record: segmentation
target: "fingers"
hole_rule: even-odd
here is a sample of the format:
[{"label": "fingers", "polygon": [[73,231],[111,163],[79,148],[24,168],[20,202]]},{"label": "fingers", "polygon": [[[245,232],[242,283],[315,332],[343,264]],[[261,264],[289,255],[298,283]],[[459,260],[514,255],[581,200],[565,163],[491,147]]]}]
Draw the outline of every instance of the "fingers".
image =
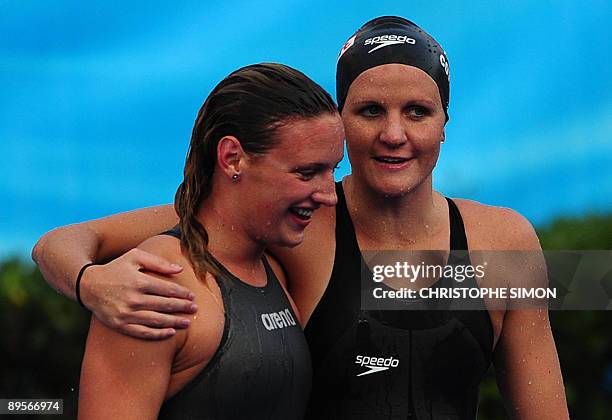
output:
[{"label": "fingers", "polygon": [[157,330],[174,329],[182,329],[187,327],[191,324],[191,320],[188,318],[178,316],[170,314],[161,313],[152,311],[142,310],[144,311],[135,311],[125,318],[125,326],[130,325],[139,325]]},{"label": "fingers", "polygon": [[136,311],[126,318],[127,323],[118,328],[122,333],[137,338],[149,340],[162,340],[176,335],[176,329],[180,329],[188,327],[191,323],[190,319],[151,311]]},{"label": "fingers", "polygon": [[[192,300],[196,297],[190,290],[174,282],[157,278],[144,274],[141,277],[140,291],[148,294],[167,297],[171,298]],[[187,310],[188,314],[193,311]]]},{"label": "fingers", "polygon": [[191,319],[184,317],[163,313],[146,310],[134,310],[127,307],[123,307],[115,315],[108,317],[101,317],[96,315],[98,319],[110,328],[136,338],[155,340],[167,338],[176,334],[176,329],[183,329],[189,327],[191,323]]},{"label": "fingers", "polygon": [[164,297],[152,295],[143,295],[137,302],[133,302],[131,306],[132,310],[143,310],[166,313],[172,314],[175,313],[183,313],[192,314],[198,311],[197,305],[189,300]]},{"label": "fingers", "polygon": [[171,328],[157,329],[137,324],[129,324],[121,329],[121,332],[132,337],[141,339],[152,340],[161,340],[169,338],[175,335],[176,331]]},{"label": "fingers", "polygon": [[150,340],[161,340],[175,335],[177,329],[187,328],[191,322],[186,316],[178,316],[173,314],[192,314],[198,310],[193,300],[196,296],[188,289],[173,281],[160,278],[152,273],[167,275],[180,273],[183,268],[160,257],[138,249],[134,249],[106,265],[94,266],[87,270],[88,278],[83,278],[82,284],[92,289],[91,309],[102,322],[111,328],[133,337]]},{"label": "fingers", "polygon": [[173,263],[161,257],[139,249],[134,249],[129,251],[130,257],[133,258],[133,262],[139,266],[141,270],[156,272],[162,274],[175,274],[182,271],[182,266]]}]

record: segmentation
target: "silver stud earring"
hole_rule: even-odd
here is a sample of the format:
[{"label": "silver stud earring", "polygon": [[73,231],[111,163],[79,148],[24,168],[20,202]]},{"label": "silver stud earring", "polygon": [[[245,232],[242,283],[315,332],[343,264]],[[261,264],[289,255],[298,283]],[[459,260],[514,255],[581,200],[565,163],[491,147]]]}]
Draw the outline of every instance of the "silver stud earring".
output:
[{"label": "silver stud earring", "polygon": [[232,176],[232,180],[233,182],[237,182],[238,181],[240,176],[238,175],[240,174],[233,174]]}]

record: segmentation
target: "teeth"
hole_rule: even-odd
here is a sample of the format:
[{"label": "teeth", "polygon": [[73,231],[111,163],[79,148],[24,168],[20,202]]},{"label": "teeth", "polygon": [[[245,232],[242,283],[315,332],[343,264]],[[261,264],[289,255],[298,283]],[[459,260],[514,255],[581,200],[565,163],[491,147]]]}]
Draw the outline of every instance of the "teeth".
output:
[{"label": "teeth", "polygon": [[299,208],[293,208],[292,210],[301,217],[308,218],[312,215],[313,211],[314,210],[309,209]]},{"label": "teeth", "polygon": [[408,159],[403,158],[399,158],[383,157],[378,157],[377,160],[388,163],[400,163],[405,161]]}]

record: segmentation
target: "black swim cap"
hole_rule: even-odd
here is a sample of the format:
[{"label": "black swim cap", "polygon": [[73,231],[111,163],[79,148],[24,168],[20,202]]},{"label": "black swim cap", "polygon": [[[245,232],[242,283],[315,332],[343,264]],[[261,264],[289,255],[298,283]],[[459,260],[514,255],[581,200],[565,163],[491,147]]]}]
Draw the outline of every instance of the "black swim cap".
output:
[{"label": "black swim cap", "polygon": [[418,26],[409,20],[395,16],[384,16],[373,19],[361,27],[344,45],[339,55],[337,66],[336,81],[336,93],[339,109],[342,110],[351,83],[364,71],[377,66],[394,63],[404,64],[416,67],[427,73],[437,84],[445,114],[448,121],[449,87],[450,74],[448,60],[442,47],[428,34]]}]

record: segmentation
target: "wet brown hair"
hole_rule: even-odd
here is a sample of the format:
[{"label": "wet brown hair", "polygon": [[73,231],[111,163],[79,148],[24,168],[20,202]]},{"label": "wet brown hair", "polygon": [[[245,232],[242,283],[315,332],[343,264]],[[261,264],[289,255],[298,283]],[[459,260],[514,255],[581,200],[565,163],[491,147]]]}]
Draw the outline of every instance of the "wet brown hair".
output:
[{"label": "wet brown hair", "polygon": [[217,163],[217,147],[220,139],[227,135],[236,137],[247,154],[262,155],[277,144],[275,130],[290,119],[316,117],[325,113],[337,113],[337,108],[331,96],[317,84],[302,73],[285,65],[273,63],[263,63],[247,66],[236,70],[220,82],[212,91],[199,111],[194,125],[184,170],[184,179],[176,192],[174,207],[180,219],[181,243],[193,266],[196,274],[201,277],[206,272],[223,277],[224,270],[208,251],[208,234],[197,218],[199,207],[210,194],[214,170]]}]

